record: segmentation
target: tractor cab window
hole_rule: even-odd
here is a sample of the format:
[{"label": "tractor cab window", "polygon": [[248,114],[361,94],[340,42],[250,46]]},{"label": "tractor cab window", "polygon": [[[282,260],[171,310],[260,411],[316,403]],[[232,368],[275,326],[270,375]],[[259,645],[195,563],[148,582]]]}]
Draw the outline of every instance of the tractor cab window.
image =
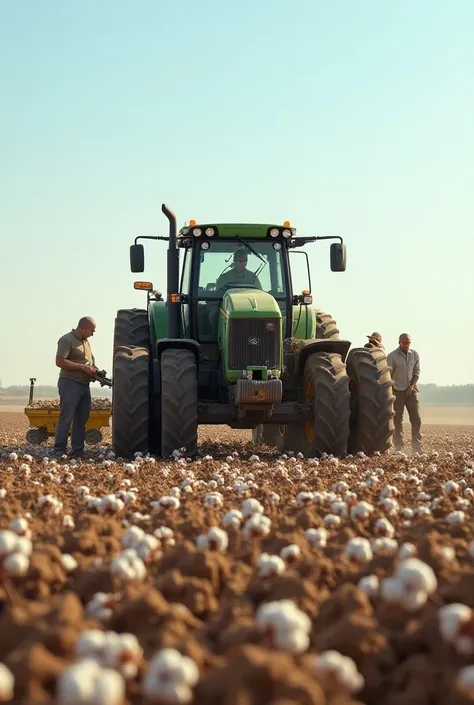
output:
[{"label": "tractor cab window", "polygon": [[270,293],[283,309],[286,295],[286,285],[283,255],[281,249],[274,249],[274,243],[266,240],[238,241],[216,240],[209,242],[209,249],[199,249],[198,306],[198,331],[200,340],[216,340],[217,334],[218,303],[223,297],[226,291],[231,288],[254,288]]},{"label": "tractor cab window", "polygon": [[226,289],[243,287],[256,288],[266,291],[277,297],[285,295],[281,250],[274,250],[270,241],[250,241],[247,246],[240,242],[212,241],[208,250],[201,250],[199,277],[199,297],[214,298],[222,299]]}]

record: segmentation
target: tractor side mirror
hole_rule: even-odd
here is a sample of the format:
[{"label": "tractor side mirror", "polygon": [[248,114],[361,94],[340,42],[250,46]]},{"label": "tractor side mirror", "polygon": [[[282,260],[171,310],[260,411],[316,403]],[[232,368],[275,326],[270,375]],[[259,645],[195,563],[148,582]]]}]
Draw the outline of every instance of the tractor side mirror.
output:
[{"label": "tractor side mirror", "polygon": [[136,273],[144,271],[144,246],[140,244],[135,244],[130,246],[130,264],[131,272]]},{"label": "tractor side mirror", "polygon": [[342,243],[333,243],[330,247],[330,263],[331,271],[336,272],[344,272],[346,269],[346,245]]}]

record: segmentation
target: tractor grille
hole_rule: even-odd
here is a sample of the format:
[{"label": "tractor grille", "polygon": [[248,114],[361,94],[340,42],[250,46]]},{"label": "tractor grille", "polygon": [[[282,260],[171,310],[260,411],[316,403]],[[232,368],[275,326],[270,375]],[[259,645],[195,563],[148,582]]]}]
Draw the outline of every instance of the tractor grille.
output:
[{"label": "tractor grille", "polygon": [[[270,369],[280,368],[281,318],[250,318],[246,319],[230,318],[229,323],[229,369],[236,370],[244,370],[248,365],[265,366]],[[267,330],[267,324],[273,326],[273,330]]]}]

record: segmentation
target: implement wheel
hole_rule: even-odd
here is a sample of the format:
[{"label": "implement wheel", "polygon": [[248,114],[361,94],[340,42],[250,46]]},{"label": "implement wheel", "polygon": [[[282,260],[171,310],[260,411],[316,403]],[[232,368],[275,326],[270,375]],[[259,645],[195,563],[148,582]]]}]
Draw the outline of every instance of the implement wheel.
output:
[{"label": "implement wheel", "polygon": [[85,442],[89,445],[95,445],[101,442],[102,438],[102,433],[97,429],[87,429],[85,433]]},{"label": "implement wheel", "polygon": [[276,425],[275,436],[275,444],[279,451],[283,453],[288,451],[303,452],[304,442],[304,425],[300,424],[282,424],[277,426]]},{"label": "implement wheel", "polygon": [[306,402],[313,403],[313,414],[311,420],[304,423],[304,439],[302,451],[306,457],[317,457],[325,453],[339,457],[346,454],[349,434],[350,404],[349,379],[346,370],[346,366],[338,353],[311,353],[306,362],[303,380],[303,388]]},{"label": "implement wheel", "polygon": [[197,367],[194,353],[188,350],[178,349],[166,349],[161,356],[161,453],[163,457],[169,457],[174,451],[184,447],[187,457],[193,457],[197,452],[198,422],[197,406],[198,398]]},{"label": "implement wheel", "polygon": [[146,453],[148,449],[149,411],[149,353],[147,348],[131,346],[119,346],[114,352],[114,381],[112,407],[112,446],[116,457],[131,458],[137,452]]},{"label": "implement wheel", "polygon": [[392,447],[394,431],[394,403],[393,384],[390,371],[384,351],[376,348],[355,348],[349,352],[347,360],[347,370],[350,378],[351,406],[350,434],[348,447],[348,451],[353,454],[361,451],[370,456],[376,451],[383,453]]},{"label": "implement wheel", "polygon": [[40,445],[47,440],[48,434],[46,430],[41,428],[30,428],[26,433],[26,438],[27,442],[33,445]]}]

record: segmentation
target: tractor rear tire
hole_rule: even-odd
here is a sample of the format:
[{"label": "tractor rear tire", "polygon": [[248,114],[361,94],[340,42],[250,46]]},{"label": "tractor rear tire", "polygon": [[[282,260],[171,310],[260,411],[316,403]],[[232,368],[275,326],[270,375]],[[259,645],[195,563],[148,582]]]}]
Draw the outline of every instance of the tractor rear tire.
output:
[{"label": "tractor rear tire", "polygon": [[355,348],[349,352],[346,363],[350,381],[351,399],[351,430],[348,447],[349,453],[363,452],[367,455],[372,455],[377,451],[382,453],[390,449],[393,443],[394,429],[394,403],[393,384],[390,371],[384,351],[376,348]]},{"label": "tractor rear tire", "polygon": [[197,366],[194,353],[184,349],[166,349],[161,356],[161,453],[163,457],[170,457],[175,450],[185,448],[187,457],[194,457],[197,452],[198,424],[198,414],[197,410],[198,400]]},{"label": "tractor rear tire", "polygon": [[328,314],[316,308],[316,339],[326,339],[339,340],[339,329],[337,328],[336,321]]},{"label": "tractor rear tire", "polygon": [[120,346],[135,346],[149,349],[149,342],[150,338],[148,316],[147,310],[134,308],[130,309],[122,309],[117,311],[117,315],[115,319],[113,350]]},{"label": "tractor rear tire", "polygon": [[313,402],[313,419],[304,424],[303,429],[304,441],[302,451],[305,457],[318,457],[325,453],[340,457],[346,454],[349,434],[350,406],[349,378],[346,370],[346,366],[339,354],[322,352],[309,355],[305,365],[303,380],[303,388],[305,396],[305,402]]},{"label": "tractor rear tire", "polygon": [[146,453],[148,449],[150,395],[149,384],[149,352],[147,348],[135,346],[118,346],[114,352],[114,381],[112,405],[112,447],[116,457],[131,458],[137,452]]}]

